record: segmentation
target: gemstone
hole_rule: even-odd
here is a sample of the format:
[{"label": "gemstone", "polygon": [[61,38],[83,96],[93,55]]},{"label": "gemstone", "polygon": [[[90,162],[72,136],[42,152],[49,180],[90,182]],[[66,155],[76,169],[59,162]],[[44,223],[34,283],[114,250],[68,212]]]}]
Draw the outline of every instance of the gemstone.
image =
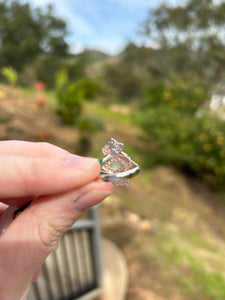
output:
[{"label": "gemstone", "polygon": [[110,164],[110,168],[113,170],[118,170],[124,166],[118,161],[115,162],[113,162]]}]

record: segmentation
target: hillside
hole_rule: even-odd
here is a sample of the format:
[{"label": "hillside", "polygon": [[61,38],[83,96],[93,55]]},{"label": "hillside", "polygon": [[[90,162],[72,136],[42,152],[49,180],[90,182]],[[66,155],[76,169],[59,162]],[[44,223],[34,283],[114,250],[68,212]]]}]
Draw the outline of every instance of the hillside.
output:
[{"label": "hillside", "polygon": [[[211,190],[204,184],[192,178],[188,178],[172,167],[158,166],[152,169],[141,170],[140,174],[132,180],[129,188],[116,188],[112,196],[101,205],[101,219],[103,235],[112,240],[121,248],[127,259],[130,277],[127,300],[190,300],[194,299],[203,300],[223,300],[225,296],[225,243],[224,238],[225,220],[224,195]],[[0,88],[0,140],[9,139],[18,139],[34,141],[47,141],[60,146],[74,153],[76,152],[79,134],[75,128],[63,125],[49,104],[41,105],[35,101],[35,93],[27,92],[1,85]],[[86,111],[90,114],[101,118],[105,124],[105,129],[94,137],[92,155],[101,157],[101,148],[110,137],[114,137],[125,144],[125,151],[132,155],[141,164],[141,157],[133,151],[138,144],[141,148],[141,143],[139,139],[140,131],[132,122],[128,108],[124,107],[114,106],[110,109],[104,108],[96,104],[88,104]]]}]

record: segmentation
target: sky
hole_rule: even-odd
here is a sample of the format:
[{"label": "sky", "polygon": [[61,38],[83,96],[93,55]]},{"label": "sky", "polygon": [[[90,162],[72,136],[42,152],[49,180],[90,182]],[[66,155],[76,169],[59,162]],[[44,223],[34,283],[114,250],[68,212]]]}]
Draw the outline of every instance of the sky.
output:
[{"label": "sky", "polygon": [[37,7],[46,7],[50,2],[55,7],[54,14],[64,19],[68,26],[69,33],[67,37],[67,42],[69,43],[71,52],[76,53],[80,52],[85,49],[97,49],[112,55],[121,52],[126,44],[131,41],[138,43],[140,43],[140,38],[137,33],[139,26],[145,19],[149,8],[151,7],[155,7],[163,2],[168,2],[172,5],[178,4],[179,0],[104,0],[24,0],[20,0],[20,2],[28,2]]}]

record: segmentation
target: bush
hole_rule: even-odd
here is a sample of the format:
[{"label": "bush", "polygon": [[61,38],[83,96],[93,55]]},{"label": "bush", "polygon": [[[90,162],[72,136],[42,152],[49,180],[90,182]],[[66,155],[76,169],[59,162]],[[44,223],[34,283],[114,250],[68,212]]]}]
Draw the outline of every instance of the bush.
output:
[{"label": "bush", "polygon": [[149,89],[143,106],[145,109],[140,116],[139,122],[141,126],[147,134],[149,142],[153,145],[154,150],[146,156],[146,163],[161,163],[172,164],[193,172],[198,176],[205,179],[213,185],[222,185],[225,179],[225,142],[224,135],[225,131],[224,122],[210,115],[205,114],[200,118],[196,115],[196,111],[206,98],[207,93],[202,86],[190,86],[187,91],[186,84],[183,87],[174,85],[169,87],[161,85],[155,86]]},{"label": "bush", "polygon": [[16,85],[18,79],[18,75],[16,71],[16,70],[11,67],[3,67],[1,72],[2,74],[7,80],[11,85]]},{"label": "bush", "polygon": [[77,90],[79,90],[82,95],[84,99],[89,101],[93,100],[96,95],[96,94],[100,92],[100,87],[98,83],[97,82],[86,77],[83,77],[76,81]]},{"label": "bush", "polygon": [[146,109],[147,108],[164,107],[168,109],[175,110],[182,114],[191,114],[193,115],[206,100],[208,96],[207,89],[203,85],[193,82],[187,82],[180,80],[174,80],[169,83],[164,83],[160,82],[154,85],[147,88],[144,102],[142,108]]},{"label": "bush", "polygon": [[71,84],[66,87],[62,88],[57,91],[57,112],[60,116],[65,124],[75,125],[77,118],[81,115],[83,108],[82,102],[83,96],[82,92],[80,92],[77,88],[76,82],[75,84]]},{"label": "bush", "polygon": [[102,129],[103,125],[101,121],[97,119],[83,114],[84,101],[91,100],[95,97],[96,93],[100,90],[98,84],[94,81],[84,77],[77,81],[70,84],[68,73],[66,68],[62,68],[58,73],[56,78],[57,96],[57,105],[56,109],[58,113],[61,117],[64,123],[76,126],[80,133],[79,144],[77,152],[82,155],[87,155],[91,148],[92,144],[92,138],[93,134]]},{"label": "bush", "polygon": [[56,108],[57,112],[61,117],[64,123],[72,125],[76,125],[78,121],[79,117],[81,117],[83,109],[83,101],[93,99],[99,90],[99,87],[97,83],[93,81],[88,78],[82,78],[76,81],[71,83],[68,76],[67,68],[63,67],[57,74],[56,78],[57,98]]}]

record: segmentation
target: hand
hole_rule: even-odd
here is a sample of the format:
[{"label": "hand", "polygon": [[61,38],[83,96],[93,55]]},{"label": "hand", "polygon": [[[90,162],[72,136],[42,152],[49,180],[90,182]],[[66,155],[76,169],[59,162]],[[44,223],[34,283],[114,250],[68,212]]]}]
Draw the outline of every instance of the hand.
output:
[{"label": "hand", "polygon": [[26,299],[30,282],[35,278],[44,261],[51,251],[57,248],[58,242],[63,233],[72,226],[72,225],[87,208],[98,203],[106,197],[112,192],[112,185],[99,179],[100,169],[100,165],[97,159],[80,157],[80,156],[73,155],[62,149],[47,143],[35,143],[19,141],[0,141],[0,216],[8,206],[15,206],[20,207],[32,200],[31,204],[10,224],[6,230],[0,237],[0,300]]}]

